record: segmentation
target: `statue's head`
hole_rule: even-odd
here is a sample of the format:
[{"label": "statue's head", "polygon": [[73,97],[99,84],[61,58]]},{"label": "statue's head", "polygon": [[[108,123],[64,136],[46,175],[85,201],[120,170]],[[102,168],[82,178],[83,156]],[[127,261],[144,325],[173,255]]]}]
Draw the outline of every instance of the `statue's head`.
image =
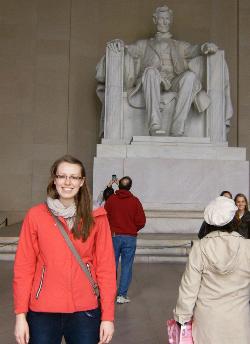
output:
[{"label": "statue's head", "polygon": [[153,21],[156,25],[157,29],[157,31],[164,33],[164,32],[168,32],[171,24],[172,24],[173,20],[173,11],[166,6],[161,6],[163,7],[157,7],[153,15]]}]

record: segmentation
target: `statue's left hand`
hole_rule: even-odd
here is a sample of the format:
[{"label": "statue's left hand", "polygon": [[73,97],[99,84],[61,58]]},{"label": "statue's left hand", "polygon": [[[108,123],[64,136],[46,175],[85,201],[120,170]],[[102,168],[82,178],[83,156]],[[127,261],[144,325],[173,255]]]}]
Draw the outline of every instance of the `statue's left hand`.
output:
[{"label": "statue's left hand", "polygon": [[201,47],[201,50],[203,54],[207,55],[208,54],[213,54],[217,52],[218,48],[216,44],[207,42],[208,43],[204,43]]}]

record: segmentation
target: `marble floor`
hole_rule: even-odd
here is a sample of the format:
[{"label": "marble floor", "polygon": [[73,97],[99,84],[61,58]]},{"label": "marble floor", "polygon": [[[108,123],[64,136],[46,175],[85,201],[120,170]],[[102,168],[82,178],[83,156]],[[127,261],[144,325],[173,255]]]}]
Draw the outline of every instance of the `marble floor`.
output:
[{"label": "marble floor", "polygon": [[[113,339],[112,344],[168,344],[166,330],[166,320],[172,316],[172,310],[176,300],[179,282],[184,268],[184,264],[169,264],[165,263],[159,264],[138,264],[134,265],[134,274],[132,284],[129,293],[131,300],[130,304],[116,305],[116,320],[115,325],[116,331]],[[13,333],[14,319],[12,311],[12,286],[11,282],[12,276],[12,262],[0,262],[0,344],[15,344]]]}]

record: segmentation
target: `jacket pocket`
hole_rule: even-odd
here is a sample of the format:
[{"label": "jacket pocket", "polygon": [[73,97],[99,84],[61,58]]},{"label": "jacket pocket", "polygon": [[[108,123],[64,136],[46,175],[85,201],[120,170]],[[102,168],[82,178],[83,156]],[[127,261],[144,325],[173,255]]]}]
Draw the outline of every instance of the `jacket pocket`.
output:
[{"label": "jacket pocket", "polygon": [[46,270],[45,266],[43,266],[40,280],[39,286],[35,295],[35,298],[38,299],[41,291],[42,289],[44,279],[45,271]]},{"label": "jacket pocket", "polygon": [[81,315],[89,319],[100,319],[101,315],[101,312],[99,308],[96,308],[96,309],[85,311],[79,312],[80,314]]}]

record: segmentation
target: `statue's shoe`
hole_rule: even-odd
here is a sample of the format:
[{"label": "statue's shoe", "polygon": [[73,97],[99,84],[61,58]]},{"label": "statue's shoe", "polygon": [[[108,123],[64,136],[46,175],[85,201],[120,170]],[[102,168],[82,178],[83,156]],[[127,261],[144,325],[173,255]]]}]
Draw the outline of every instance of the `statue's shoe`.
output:
[{"label": "statue's shoe", "polygon": [[184,136],[184,133],[170,133],[170,136],[173,137],[180,137]]},{"label": "statue's shoe", "polygon": [[150,136],[166,136],[166,131],[162,130],[152,130],[151,128],[150,132]]},{"label": "statue's shoe", "polygon": [[150,136],[155,136],[155,133],[160,130],[161,130],[161,125],[157,123],[153,123],[155,124],[151,124],[149,131]]}]

